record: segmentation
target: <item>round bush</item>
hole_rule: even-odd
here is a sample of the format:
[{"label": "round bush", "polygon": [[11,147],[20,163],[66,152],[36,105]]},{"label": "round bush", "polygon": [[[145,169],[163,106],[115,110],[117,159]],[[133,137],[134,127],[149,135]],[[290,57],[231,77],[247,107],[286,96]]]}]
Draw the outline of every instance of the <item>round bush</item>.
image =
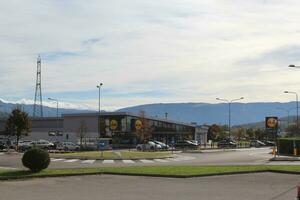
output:
[{"label": "round bush", "polygon": [[42,170],[47,168],[50,163],[50,158],[48,152],[41,149],[35,148],[34,148],[25,152],[22,159],[22,162],[25,167],[30,169],[33,172],[38,172]]}]

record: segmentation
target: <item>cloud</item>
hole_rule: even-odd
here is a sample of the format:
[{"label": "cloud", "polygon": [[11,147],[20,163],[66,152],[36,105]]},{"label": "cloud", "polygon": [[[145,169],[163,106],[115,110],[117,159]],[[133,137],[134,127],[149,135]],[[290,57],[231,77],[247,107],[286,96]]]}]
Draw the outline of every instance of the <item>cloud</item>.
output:
[{"label": "cloud", "polygon": [[298,10],[300,2],[293,0],[280,1],[276,0],[269,1],[259,0],[248,1],[238,0],[205,1],[189,0],[183,2],[178,0],[128,1],[115,0],[111,1],[91,0],[87,3],[79,0],[69,1],[49,1],[38,2],[31,0],[24,2],[13,0],[0,2],[1,25],[0,42],[2,47],[0,51],[0,72],[1,76],[0,93],[2,98],[12,102],[22,98],[33,99],[34,95],[36,68],[36,58],[39,53],[42,57],[42,87],[44,96],[58,97],[64,101],[73,103],[77,105],[86,104],[96,108],[98,99],[96,85],[100,82],[104,82],[103,101],[106,108],[113,109],[135,104],[167,102],[215,102],[215,97],[247,97],[245,101],[286,101],[290,98],[280,94],[284,89],[299,90],[300,82],[298,72],[286,68],[287,64],[300,63],[298,38],[300,33],[298,23],[300,16]]}]

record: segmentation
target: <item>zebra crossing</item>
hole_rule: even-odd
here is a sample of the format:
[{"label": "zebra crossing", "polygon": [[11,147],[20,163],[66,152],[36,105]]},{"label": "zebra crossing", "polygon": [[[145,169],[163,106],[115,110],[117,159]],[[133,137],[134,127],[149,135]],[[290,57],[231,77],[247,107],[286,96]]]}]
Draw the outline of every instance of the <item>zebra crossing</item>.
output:
[{"label": "zebra crossing", "polygon": [[173,158],[157,159],[144,159],[130,160],[132,159],[124,160],[91,160],[93,159],[87,160],[74,159],[56,158],[51,158],[51,162],[55,162],[72,163],[77,163],[86,164],[84,165],[99,163],[104,165],[109,164],[115,164],[119,163],[124,164],[148,164],[161,163],[165,163],[174,162],[191,160],[195,159],[194,157],[186,156],[177,156]]}]

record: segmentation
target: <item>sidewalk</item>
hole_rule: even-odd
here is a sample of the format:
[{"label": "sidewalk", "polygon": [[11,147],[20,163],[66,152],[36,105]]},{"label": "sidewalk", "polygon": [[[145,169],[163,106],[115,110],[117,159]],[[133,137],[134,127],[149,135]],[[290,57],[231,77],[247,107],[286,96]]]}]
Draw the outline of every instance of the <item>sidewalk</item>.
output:
[{"label": "sidewalk", "polygon": [[274,157],[269,160],[271,161],[300,161],[300,157],[290,156],[279,155],[279,156]]}]

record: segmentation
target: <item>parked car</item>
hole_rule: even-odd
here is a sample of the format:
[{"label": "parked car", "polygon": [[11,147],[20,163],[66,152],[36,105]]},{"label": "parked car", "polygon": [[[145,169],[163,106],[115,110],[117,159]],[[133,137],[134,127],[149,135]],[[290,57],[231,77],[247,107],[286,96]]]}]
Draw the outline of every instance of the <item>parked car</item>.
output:
[{"label": "parked car", "polygon": [[148,143],[142,144],[138,144],[136,147],[137,150],[140,151],[146,151],[144,150],[148,151],[151,150],[149,151],[161,150],[162,148],[162,146],[151,141],[146,142]]},{"label": "parked car", "polygon": [[275,142],[273,141],[266,140],[262,141],[266,146],[275,146]]},{"label": "parked car", "polygon": [[169,145],[166,144],[162,142],[158,141],[153,141],[155,144],[160,145],[162,150],[168,150],[169,149]]},{"label": "parked car", "polygon": [[236,148],[237,147],[236,142],[229,140],[221,140],[223,141],[219,141],[218,144],[218,148]]},{"label": "parked car", "polygon": [[76,151],[80,149],[80,146],[72,142],[61,142],[63,143],[58,143],[56,149],[59,150],[72,151]]},{"label": "parked car", "polygon": [[251,140],[250,143],[250,147],[259,147],[266,146],[266,144],[259,140]]},{"label": "parked car", "polygon": [[46,140],[40,140],[36,141],[32,141],[30,144],[30,147],[36,147],[47,150],[54,149],[55,145],[53,143]]},{"label": "parked car", "polygon": [[31,148],[31,141],[19,141],[18,148],[19,146],[19,151],[25,151]]},{"label": "parked car", "polygon": [[2,142],[0,142],[0,150],[3,150],[7,148],[5,144]]},{"label": "parked car", "polygon": [[175,148],[186,148],[195,149],[199,146],[197,144],[188,140],[185,140],[181,141],[176,141],[178,142],[174,144]]}]

